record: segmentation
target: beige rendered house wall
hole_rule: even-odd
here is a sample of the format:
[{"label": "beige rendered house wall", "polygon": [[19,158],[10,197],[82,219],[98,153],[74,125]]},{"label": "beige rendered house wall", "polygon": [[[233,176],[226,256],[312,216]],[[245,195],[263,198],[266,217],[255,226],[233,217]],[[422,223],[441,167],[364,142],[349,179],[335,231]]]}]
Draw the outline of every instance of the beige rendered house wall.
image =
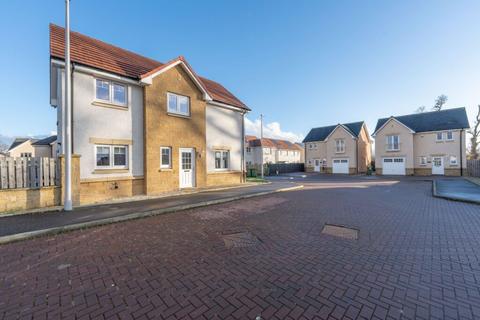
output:
[{"label": "beige rendered house wall", "polygon": [[[332,169],[334,159],[349,159],[349,169],[350,173],[356,173],[356,140],[344,127],[338,126],[331,134],[328,138],[326,142],[326,150],[327,168],[327,172],[331,172],[331,167]],[[336,140],[341,140],[342,138],[345,142],[345,152],[337,153],[336,148]]]},{"label": "beige rendered house wall", "polygon": [[365,173],[370,165],[372,160],[372,150],[371,141],[365,126],[363,126],[357,141],[358,147],[358,173]]},{"label": "beige rendered house wall", "polygon": [[[376,163],[375,163],[378,174],[382,174],[382,166],[383,158],[388,157],[404,157],[406,166],[406,174],[411,176],[414,172],[414,166],[413,135],[409,129],[395,120],[388,120],[383,128],[376,133],[375,140],[375,153]],[[387,135],[399,135],[400,150],[396,151],[387,151]]]},{"label": "beige rendered house wall", "polygon": [[[430,175],[432,168],[432,157],[436,156],[442,157],[444,162],[445,174],[448,175],[460,175],[460,163],[462,163],[464,169],[466,169],[466,135],[464,129],[461,135],[461,130],[451,130],[453,133],[453,141],[446,141],[446,131],[444,131],[444,140],[440,141],[436,141],[436,132],[422,133],[414,134],[413,138],[414,146],[414,162],[415,174],[424,175]],[[456,156],[458,164],[456,165],[450,165],[450,156]],[[427,157],[427,165],[421,165],[421,157]],[[462,152],[460,152],[460,146],[462,146]]]},{"label": "beige rendered house wall", "polygon": [[311,142],[307,142],[305,145],[305,171],[308,172],[313,172],[314,170],[314,160],[316,159],[323,160],[321,159],[326,159],[327,155],[327,153],[326,142],[322,141],[315,141]]},{"label": "beige rendered house wall", "polygon": [[28,140],[23,143],[17,146],[10,151],[7,152],[9,157],[20,157],[22,153],[31,153],[33,158],[34,157],[38,155],[35,154],[35,149],[32,145],[31,140]]}]

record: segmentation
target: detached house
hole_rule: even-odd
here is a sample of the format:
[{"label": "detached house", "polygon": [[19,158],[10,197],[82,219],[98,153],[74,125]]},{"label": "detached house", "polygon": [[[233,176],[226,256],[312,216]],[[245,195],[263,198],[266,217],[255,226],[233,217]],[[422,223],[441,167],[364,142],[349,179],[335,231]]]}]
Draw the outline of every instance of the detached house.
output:
[{"label": "detached house", "polygon": [[[77,196],[77,203],[86,203],[121,197],[143,194],[151,195],[174,190],[240,183],[244,180],[244,116],[250,109],[219,83],[199,76],[182,56],[165,64],[75,32],[71,32],[73,148],[74,157],[79,158],[80,186]],[[50,31],[51,105],[58,109],[58,142],[63,149],[62,127],[64,80],[64,29],[51,24]]]},{"label": "detached house", "polygon": [[254,136],[246,136],[246,155],[245,159],[248,166],[256,166],[269,163],[301,163],[302,161],[303,148],[299,145],[286,140],[274,139],[266,138],[260,139]]},{"label": "detached house", "polygon": [[305,145],[305,170],[308,172],[320,172],[338,174],[350,174],[365,173],[371,162],[371,142],[366,124],[362,121],[353,123],[341,124],[315,128],[311,129],[307,136],[303,141]]},{"label": "detached house", "polygon": [[465,130],[469,128],[468,118],[464,107],[439,111],[420,113],[379,119],[374,133],[375,142],[376,174],[393,175],[452,175],[456,176],[463,175],[466,167],[466,134]]}]

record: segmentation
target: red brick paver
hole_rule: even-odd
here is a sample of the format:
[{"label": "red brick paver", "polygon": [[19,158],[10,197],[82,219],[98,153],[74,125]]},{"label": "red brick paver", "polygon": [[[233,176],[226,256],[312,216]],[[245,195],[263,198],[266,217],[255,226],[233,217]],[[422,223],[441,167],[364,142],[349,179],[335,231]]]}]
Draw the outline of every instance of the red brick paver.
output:
[{"label": "red brick paver", "polygon": [[[258,315],[264,319],[353,319],[358,318],[387,319],[471,319],[480,318],[480,206],[432,198],[430,182],[403,180],[397,183],[346,178],[333,182],[307,184],[304,190],[123,223],[0,246],[0,319],[59,319],[255,319]],[[225,248],[221,234],[248,231],[261,238],[259,244],[253,247]],[[346,240],[320,234],[324,223],[352,226],[360,230],[360,240]]]}]

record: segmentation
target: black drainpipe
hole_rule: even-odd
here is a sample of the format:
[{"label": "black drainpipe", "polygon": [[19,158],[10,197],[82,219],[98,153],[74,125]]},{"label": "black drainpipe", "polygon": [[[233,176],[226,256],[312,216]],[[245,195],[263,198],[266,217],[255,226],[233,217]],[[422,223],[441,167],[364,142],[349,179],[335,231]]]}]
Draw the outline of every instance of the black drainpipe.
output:
[{"label": "black drainpipe", "polygon": [[460,169],[461,175],[459,176],[463,176],[463,159],[462,148],[463,140],[462,142],[463,138],[463,131],[465,130],[461,129],[460,132]]}]

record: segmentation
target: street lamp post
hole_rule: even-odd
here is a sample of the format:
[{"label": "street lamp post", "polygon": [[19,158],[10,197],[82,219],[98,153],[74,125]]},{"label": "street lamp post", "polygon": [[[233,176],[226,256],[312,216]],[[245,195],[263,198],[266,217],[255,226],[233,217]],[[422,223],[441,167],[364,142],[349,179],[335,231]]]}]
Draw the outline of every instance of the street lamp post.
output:
[{"label": "street lamp post", "polygon": [[72,211],[72,173],[71,171],[72,155],[71,126],[71,74],[70,53],[70,0],[65,0],[65,57],[65,93],[64,114],[65,126],[64,124],[65,131],[63,134],[65,135],[64,144],[65,169],[64,194],[64,211]]}]

